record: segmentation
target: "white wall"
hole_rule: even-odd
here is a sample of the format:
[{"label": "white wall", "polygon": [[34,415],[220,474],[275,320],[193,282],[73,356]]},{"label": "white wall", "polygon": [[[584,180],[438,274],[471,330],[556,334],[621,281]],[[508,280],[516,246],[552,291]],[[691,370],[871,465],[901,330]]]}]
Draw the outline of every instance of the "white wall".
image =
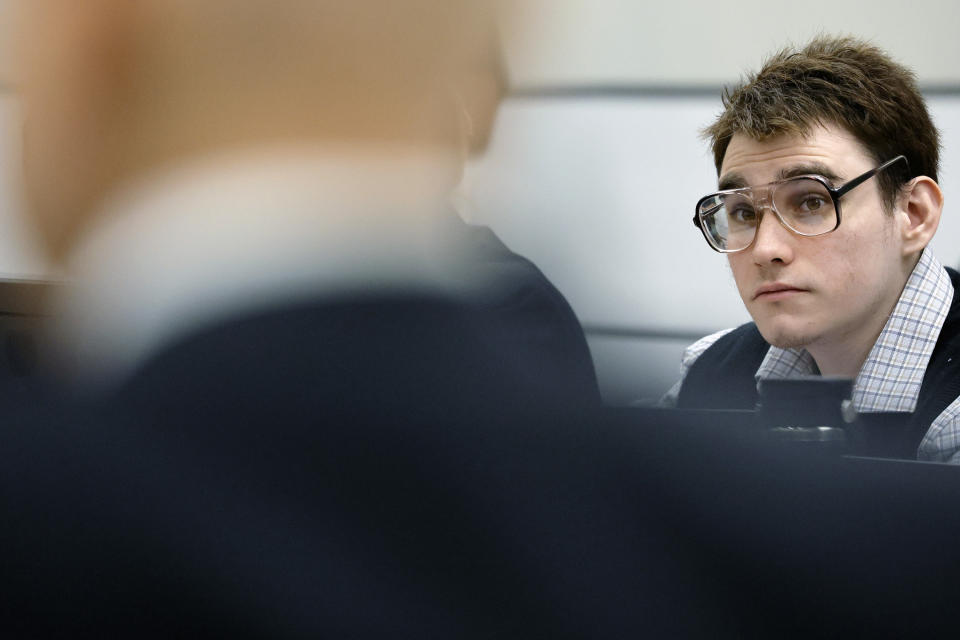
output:
[{"label": "white wall", "polygon": [[511,70],[518,85],[648,84],[713,86],[737,80],[744,69],[759,67],[763,56],[792,40],[801,42],[820,32],[849,33],[875,41],[917,72],[924,85],[960,85],[960,40],[955,33],[960,20],[960,4],[952,0],[872,0],[806,0],[800,3],[779,3],[766,0],[731,0],[724,2],[685,0],[654,2],[647,0],[509,0],[521,8],[521,21],[506,28]]}]

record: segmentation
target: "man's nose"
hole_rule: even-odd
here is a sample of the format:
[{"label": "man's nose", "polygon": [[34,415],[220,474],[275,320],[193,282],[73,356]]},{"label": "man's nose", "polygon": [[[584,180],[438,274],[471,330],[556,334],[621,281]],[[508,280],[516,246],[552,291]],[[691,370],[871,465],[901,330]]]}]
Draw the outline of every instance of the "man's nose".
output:
[{"label": "man's nose", "polygon": [[756,264],[768,264],[774,262],[788,263],[792,261],[794,248],[795,236],[781,222],[769,203],[757,203],[757,212],[760,217],[754,241],[750,250]]}]

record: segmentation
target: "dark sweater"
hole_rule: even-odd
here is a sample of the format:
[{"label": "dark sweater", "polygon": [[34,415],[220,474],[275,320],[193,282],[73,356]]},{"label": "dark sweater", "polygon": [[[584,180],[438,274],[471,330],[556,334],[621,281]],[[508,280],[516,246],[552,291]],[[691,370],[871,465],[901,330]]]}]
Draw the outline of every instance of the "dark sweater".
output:
[{"label": "dark sweater", "polygon": [[[861,419],[871,443],[868,453],[914,457],[918,446],[932,423],[960,394],[960,274],[946,267],[954,288],[952,303],[924,375],[915,410],[912,414],[862,414]],[[688,371],[678,397],[677,407],[683,409],[753,409],[757,406],[758,396],[755,375],[770,346],[762,337],[753,322],[743,325],[720,338],[695,361]]]}]

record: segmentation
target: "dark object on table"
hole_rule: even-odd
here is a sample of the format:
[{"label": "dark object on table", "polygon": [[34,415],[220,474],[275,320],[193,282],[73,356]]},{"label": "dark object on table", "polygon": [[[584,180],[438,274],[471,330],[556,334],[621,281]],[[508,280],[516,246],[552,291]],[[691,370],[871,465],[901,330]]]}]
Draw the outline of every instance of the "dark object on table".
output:
[{"label": "dark object on table", "polygon": [[759,389],[760,399],[756,418],[771,440],[833,453],[843,453],[848,451],[855,436],[851,429],[856,421],[856,413],[853,408],[851,397],[853,383],[852,379],[815,376],[805,376],[789,379],[768,379],[761,381]]}]

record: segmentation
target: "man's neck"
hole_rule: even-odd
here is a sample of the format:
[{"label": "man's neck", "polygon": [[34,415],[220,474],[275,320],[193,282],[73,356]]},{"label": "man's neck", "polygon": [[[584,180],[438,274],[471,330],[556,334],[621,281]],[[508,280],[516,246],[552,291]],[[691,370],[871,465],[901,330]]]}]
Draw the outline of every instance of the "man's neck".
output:
[{"label": "man's neck", "polygon": [[869,321],[837,335],[828,337],[806,346],[806,350],[810,353],[822,375],[845,377],[856,379],[899,301],[904,289],[920,258],[919,254],[904,261],[902,276],[899,280],[899,287],[893,289],[887,299],[877,306]]},{"label": "man's neck", "polygon": [[[869,334],[861,331],[858,335],[849,335],[834,341],[823,341],[805,347],[813,358],[821,375],[843,377],[855,379],[880,335],[884,326],[882,323],[879,328]],[[883,316],[885,325],[887,316]]]}]

